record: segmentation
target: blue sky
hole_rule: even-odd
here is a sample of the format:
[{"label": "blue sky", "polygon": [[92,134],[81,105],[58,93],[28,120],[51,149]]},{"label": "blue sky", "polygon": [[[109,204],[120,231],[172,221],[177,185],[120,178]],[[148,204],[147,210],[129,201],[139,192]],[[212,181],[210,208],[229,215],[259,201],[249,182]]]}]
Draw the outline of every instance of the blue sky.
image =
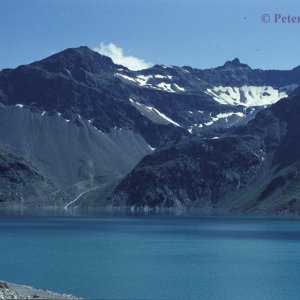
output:
[{"label": "blue sky", "polygon": [[[41,59],[66,48],[86,45],[91,48],[98,47],[102,43],[106,45],[112,43],[123,50],[123,54],[140,58],[154,64],[177,65],[181,66],[186,65],[201,68],[208,68],[221,65],[226,61],[236,57],[253,67],[268,69],[290,69],[300,64],[299,45],[300,23],[274,23],[273,14],[300,16],[300,0],[169,0],[16,0],[0,0],[0,69],[28,63]],[[262,23],[261,14],[269,14],[271,18],[270,23]]]}]

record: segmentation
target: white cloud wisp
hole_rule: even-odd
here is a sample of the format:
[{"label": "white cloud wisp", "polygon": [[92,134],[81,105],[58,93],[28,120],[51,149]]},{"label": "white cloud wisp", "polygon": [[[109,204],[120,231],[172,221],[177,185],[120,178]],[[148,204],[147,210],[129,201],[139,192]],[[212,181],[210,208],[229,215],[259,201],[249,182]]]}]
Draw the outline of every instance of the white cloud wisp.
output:
[{"label": "white cloud wisp", "polygon": [[123,52],[123,49],[118,47],[113,43],[106,44],[102,43],[100,43],[99,47],[92,49],[100,54],[107,56],[111,58],[115,64],[119,64],[124,66],[131,70],[135,71],[149,68],[154,65],[153,64],[149,62],[147,62],[142,59],[132,56],[125,56]]}]

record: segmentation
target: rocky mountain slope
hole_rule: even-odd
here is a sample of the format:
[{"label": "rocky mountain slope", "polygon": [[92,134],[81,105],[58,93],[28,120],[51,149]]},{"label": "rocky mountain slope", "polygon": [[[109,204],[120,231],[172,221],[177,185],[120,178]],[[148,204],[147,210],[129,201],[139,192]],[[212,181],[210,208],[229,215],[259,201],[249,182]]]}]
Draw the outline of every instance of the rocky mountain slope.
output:
[{"label": "rocky mountain slope", "polygon": [[153,207],[197,207],[215,209],[277,211],[298,211],[300,207],[300,131],[299,127],[300,97],[296,96],[278,102],[271,107],[258,113],[256,117],[246,125],[232,130],[225,134],[208,138],[191,137],[162,147],[144,158],[130,174],[119,184],[110,198],[114,206]]},{"label": "rocky mountain slope", "polygon": [[[33,201],[38,199],[41,205],[47,203],[46,195],[56,188],[55,184],[37,170],[30,161],[25,161],[23,158],[19,157],[14,154],[0,148],[0,204],[15,202],[18,205],[22,205],[27,198],[29,198]],[[17,202],[13,200],[17,198]]]},{"label": "rocky mountain slope", "polygon": [[[221,67],[205,70],[183,67],[157,65],[146,70],[132,71],[122,66],[114,64],[110,58],[101,55],[84,46],[65,50],[40,61],[13,69],[5,69],[0,72],[0,151],[14,156],[28,166],[35,176],[33,189],[19,184],[11,188],[6,171],[0,174],[2,185],[0,192],[7,195],[1,205],[17,204],[39,206],[49,205],[64,206],[86,191],[115,183],[126,175],[143,157],[156,149],[174,141],[179,141],[194,135],[202,137],[224,133],[231,127],[241,126],[255,117],[256,113],[265,107],[292,93],[300,84],[300,67],[287,71],[272,71],[254,70],[237,59],[227,62]],[[25,178],[28,174],[22,170],[16,170],[17,177]]]}]

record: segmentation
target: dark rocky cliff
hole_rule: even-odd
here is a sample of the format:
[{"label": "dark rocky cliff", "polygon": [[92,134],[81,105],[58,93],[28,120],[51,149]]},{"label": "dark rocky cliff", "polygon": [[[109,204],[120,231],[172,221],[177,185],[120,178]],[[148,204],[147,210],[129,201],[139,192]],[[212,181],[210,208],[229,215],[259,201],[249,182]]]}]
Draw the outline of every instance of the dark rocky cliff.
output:
[{"label": "dark rocky cliff", "polygon": [[299,116],[300,112],[300,96],[282,100],[270,108],[260,112],[253,121],[244,126],[214,138],[191,138],[165,146],[145,157],[129,175],[118,185],[110,199],[115,206],[152,207],[197,207],[248,210],[268,210],[277,211],[290,210],[295,211],[300,208],[300,142]]}]

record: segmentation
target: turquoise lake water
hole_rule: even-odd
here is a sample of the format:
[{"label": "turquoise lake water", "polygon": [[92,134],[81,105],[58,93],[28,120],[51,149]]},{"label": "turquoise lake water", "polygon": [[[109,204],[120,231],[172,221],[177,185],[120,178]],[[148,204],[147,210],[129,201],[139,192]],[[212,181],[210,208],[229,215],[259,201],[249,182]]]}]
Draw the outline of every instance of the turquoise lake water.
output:
[{"label": "turquoise lake water", "polygon": [[120,216],[86,215],[64,216],[30,214],[18,215],[3,212],[0,216],[0,278],[4,280],[50,290],[69,293],[89,299],[228,299],[271,299],[300,299],[300,219],[296,217],[228,216],[189,215],[173,216]]}]

